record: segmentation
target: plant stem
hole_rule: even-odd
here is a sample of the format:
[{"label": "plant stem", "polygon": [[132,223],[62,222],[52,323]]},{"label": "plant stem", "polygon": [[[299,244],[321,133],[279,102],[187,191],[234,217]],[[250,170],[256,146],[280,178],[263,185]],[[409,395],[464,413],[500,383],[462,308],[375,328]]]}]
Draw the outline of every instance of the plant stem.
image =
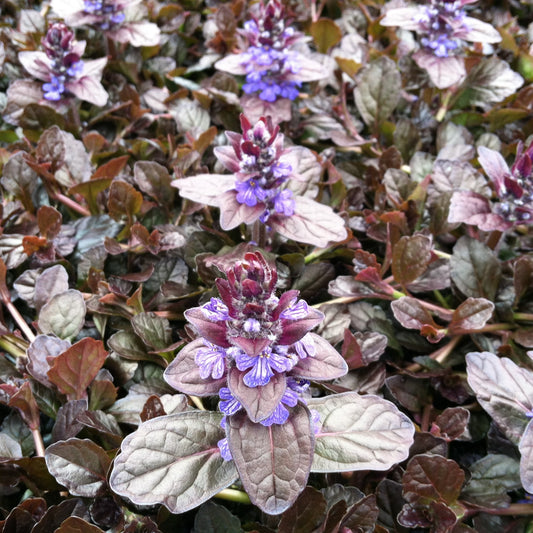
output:
[{"label": "plant stem", "polygon": [[244,492],[239,490],[233,489],[224,489],[216,494],[215,497],[239,503],[247,504],[251,504],[249,496]]},{"label": "plant stem", "polygon": [[454,349],[462,338],[461,334],[451,338],[449,343],[440,349],[433,352],[430,356],[431,358],[440,363],[443,364],[445,360],[450,354]]},{"label": "plant stem", "polygon": [[255,242],[258,247],[265,250],[266,242],[266,233],[264,224],[260,220],[256,220],[252,226],[252,241]]},{"label": "plant stem", "polygon": [[524,321],[533,321],[533,313],[514,313],[513,318],[515,319],[513,320]]},{"label": "plant stem", "polygon": [[533,515],[533,504],[529,503],[518,503],[514,504],[510,504],[507,508],[497,508],[493,509],[489,508],[484,508],[478,510],[488,514],[499,515]]},{"label": "plant stem", "polygon": [[59,201],[65,205],[83,216],[90,216],[91,214],[90,210],[82,206],[76,202],[61,193],[54,193],[51,197]]},{"label": "plant stem", "polygon": [[0,348],[5,351],[9,354],[16,358],[22,358],[26,357],[26,347],[21,344],[26,341],[24,341],[12,335],[5,335],[0,337]]},{"label": "plant stem", "polygon": [[11,301],[4,301],[4,304],[15,321],[28,340],[32,343],[35,339],[35,335],[30,328],[14,305]]},{"label": "plant stem", "polygon": [[193,395],[189,396],[189,397],[194,405],[200,410],[205,410],[205,408],[200,398],[196,396],[191,396]]},{"label": "plant stem", "polygon": [[443,96],[441,106],[437,113],[434,119],[438,122],[442,122],[448,110],[448,108],[452,94],[452,92],[448,90]]},{"label": "plant stem", "polygon": [[34,441],[36,456],[40,457],[44,457],[45,451],[44,440],[43,442],[42,436],[39,429],[35,428],[36,429],[31,429],[32,436]]}]

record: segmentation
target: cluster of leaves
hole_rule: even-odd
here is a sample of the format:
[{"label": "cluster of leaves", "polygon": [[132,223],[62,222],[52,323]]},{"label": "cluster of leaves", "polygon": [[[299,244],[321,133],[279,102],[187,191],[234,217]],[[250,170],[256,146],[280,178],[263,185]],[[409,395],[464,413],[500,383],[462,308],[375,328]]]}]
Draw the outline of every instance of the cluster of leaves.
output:
[{"label": "cluster of leaves", "polygon": [[[5,95],[15,82],[28,77],[17,54],[37,50],[54,16],[47,1],[6,0],[2,6],[0,33],[0,100],[5,121],[0,123],[0,301],[0,531],[66,533],[212,531],[348,532],[425,530],[439,532],[530,531],[533,484],[533,238],[526,219],[488,229],[471,222],[477,206],[462,202],[458,219],[454,195],[460,190],[482,202],[485,216],[499,200],[491,175],[477,158],[488,149],[499,152],[508,171],[533,133],[531,1],[466,2],[469,16],[496,27],[502,42],[488,45],[472,44],[464,49],[464,76],[455,84],[440,90],[411,54],[417,35],[380,23],[389,7],[384,1],[334,2],[286,1],[294,25],[308,37],[313,63],[323,65],[327,76],[302,84],[299,97],[284,104],[280,130],[290,151],[299,153],[302,179],[292,191],[344,218],[347,237],[324,248],[313,245],[319,235],[300,241],[240,224],[224,231],[217,202],[202,204],[183,198],[172,182],[223,173],[214,148],[226,146],[225,132],[239,132],[243,105],[242,78],[217,69],[216,63],[243,45],[240,29],[256,8],[251,1],[147,1],[146,16],[161,32],[159,45],[133,47],[82,25],[75,38],[87,41],[86,58],[108,57],[101,83],[110,97],[103,108],[73,98],[65,108],[55,108],[22,91]],[[216,399],[179,393],[164,380],[164,371],[198,335],[183,313],[218,296],[215,281],[258,245],[277,269],[279,294],[292,289],[326,316],[314,333],[336,348],[348,365],[349,373],[331,382],[313,382],[308,407],[318,409],[327,428],[316,436],[314,463],[289,491],[297,500],[279,515],[270,516],[251,503],[243,488],[260,487],[260,480],[239,480],[246,468],[214,457],[217,440],[223,437]],[[417,429],[408,457],[389,453],[390,445],[406,445],[409,435],[388,442],[373,435],[375,413],[392,402]],[[127,490],[109,481],[114,462],[138,452]],[[352,455],[331,455],[340,421]],[[260,441],[260,454],[273,449]]]}]

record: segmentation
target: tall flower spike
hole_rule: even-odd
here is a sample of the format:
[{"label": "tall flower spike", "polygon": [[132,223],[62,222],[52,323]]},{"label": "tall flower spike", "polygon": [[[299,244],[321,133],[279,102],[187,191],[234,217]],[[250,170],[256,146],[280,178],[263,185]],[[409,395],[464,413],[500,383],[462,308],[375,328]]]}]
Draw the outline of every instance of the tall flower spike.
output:
[{"label": "tall flower spike", "polygon": [[242,223],[251,224],[259,220],[270,229],[288,238],[322,247],[327,246],[329,242],[337,242],[345,239],[347,235],[343,219],[334,213],[330,207],[316,202],[308,198],[295,196],[289,188],[290,181],[299,179],[299,159],[311,153],[307,149],[300,147],[285,148],[283,135],[269,117],[263,117],[253,126],[245,116],[241,114],[242,135],[232,132],[226,133],[230,145],[215,148],[215,156],[233,175],[209,175],[205,174],[173,181],[172,185],[178,188],[182,197],[201,203],[218,207],[222,210],[220,223],[223,229],[229,230]]},{"label": "tall flower spike", "polygon": [[[251,421],[262,425],[283,424],[289,419],[292,408],[305,401],[302,395],[309,385],[309,380],[330,380],[346,374],[347,366],[340,354],[319,336],[309,331],[325,318],[322,313],[308,306],[306,302],[298,298],[298,291],[289,291],[278,297],[274,294],[277,277],[276,271],[260,253],[247,253],[242,261],[227,272],[227,279],[217,279],[220,298],[213,298],[201,307],[187,310],[184,315],[203,337],[187,345],[165,371],[165,380],[183,393],[204,396],[218,392],[220,399],[219,407],[227,419],[244,410]],[[224,457],[228,456],[226,442],[222,442]]]},{"label": "tall flower spike", "polygon": [[323,67],[318,63],[306,57],[295,49],[295,45],[305,40],[304,35],[290,26],[291,20],[287,17],[283,4],[278,0],[271,0],[266,4],[260,3],[258,15],[244,23],[244,28],[241,32],[248,44],[247,48],[239,53],[225,58],[215,63],[217,68],[231,73],[246,76],[243,91],[247,94],[257,94],[261,100],[273,102],[280,98],[294,99],[298,96],[299,88],[303,82],[321,79],[325,76]]},{"label": "tall flower spike", "polygon": [[72,95],[101,107],[107,103],[108,95],[100,81],[107,58],[87,61],[81,59],[85,49],[86,41],[75,41],[73,32],[63,23],[54,23],[49,28],[46,35],[42,41],[43,52],[37,51],[28,51],[20,52],[18,57],[25,69],[37,79],[43,81],[42,87],[44,100],[51,102],[60,102]]},{"label": "tall flower spike", "polygon": [[141,20],[147,14],[141,0],[51,0],[51,8],[72,27],[90,26],[105,33],[112,40],[123,43],[129,43],[133,46],[157,46],[160,42],[160,30],[156,24]]},{"label": "tall flower spike", "polygon": [[424,5],[401,8],[394,8],[387,11],[385,17],[379,22],[384,26],[398,26],[405,30],[415,31],[420,37],[421,49],[412,56],[419,66],[427,71],[434,84],[439,88],[447,88],[461,81],[466,74],[462,54],[462,49],[465,41],[487,43],[496,43],[501,41],[501,37],[497,30],[488,24],[466,15],[464,6],[477,0],[432,0]]}]

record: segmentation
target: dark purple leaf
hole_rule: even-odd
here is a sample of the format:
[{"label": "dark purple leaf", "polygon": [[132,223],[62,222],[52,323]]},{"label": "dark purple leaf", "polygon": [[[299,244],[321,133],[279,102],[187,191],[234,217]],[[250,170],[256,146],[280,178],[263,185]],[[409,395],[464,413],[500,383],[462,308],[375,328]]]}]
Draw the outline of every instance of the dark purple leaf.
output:
[{"label": "dark purple leaf", "polygon": [[60,407],[57,413],[56,420],[52,432],[53,441],[66,440],[76,436],[84,426],[78,419],[79,415],[87,410],[88,407],[86,399],[82,399],[78,400],[73,400],[66,403]]},{"label": "dark purple leaf", "polygon": [[226,323],[222,321],[216,322],[208,320],[200,308],[193,308],[186,311],[185,314],[186,319],[193,325],[199,334],[201,336],[216,345],[226,348],[231,346],[227,340]]},{"label": "dark purple leaf", "polygon": [[465,477],[464,472],[455,461],[436,455],[421,454],[414,457],[408,464],[403,479],[403,492],[405,500],[412,505],[429,505],[433,502],[442,502],[450,505],[456,503],[461,491]]},{"label": "dark purple leaf", "polygon": [[323,522],[326,509],[326,502],[322,493],[308,485],[299,496],[293,506],[283,513],[281,520],[278,526],[278,533],[308,533],[316,530]]},{"label": "dark purple leaf", "polygon": [[65,486],[72,495],[86,497],[95,497],[106,485],[107,472],[111,463],[111,460],[104,449],[87,439],[72,438],[65,441],[61,441],[51,445],[46,449],[45,458],[48,469],[58,482]]},{"label": "dark purple leaf", "polygon": [[282,374],[275,374],[270,380],[267,385],[251,388],[244,384],[243,379],[246,372],[241,371],[234,367],[229,370],[227,385],[235,398],[241,402],[252,422],[259,422],[269,417],[278,405],[286,389],[286,377]]},{"label": "dark purple leaf", "polygon": [[243,532],[239,518],[231,513],[228,509],[212,501],[208,501],[201,505],[196,514],[194,524],[194,531],[208,533],[240,533]]},{"label": "dark purple leaf", "polygon": [[219,379],[205,379],[200,376],[200,370],[195,361],[195,356],[199,349],[205,348],[204,340],[200,338],[195,340],[183,348],[165,370],[164,375],[166,382],[177,390],[186,394],[201,396],[209,396],[217,393],[226,382],[226,375]]},{"label": "dark purple leaf", "polygon": [[136,334],[142,339],[145,344],[155,350],[160,351],[164,350],[172,344],[172,335],[169,322],[166,318],[160,317],[151,312],[147,313],[143,312],[134,316],[131,321],[132,326]]},{"label": "dark purple leaf", "polygon": [[391,479],[383,479],[378,485],[376,491],[377,502],[379,507],[379,519],[378,523],[383,526],[389,531],[394,531],[400,533],[405,533],[407,530],[398,524],[397,519],[398,514],[401,510],[404,503],[401,484]]},{"label": "dark purple leaf", "polygon": [[68,399],[73,400],[82,399],[87,397],[87,388],[103,365],[108,355],[103,346],[102,341],[98,341],[87,336],[56,357],[53,361],[52,366],[48,373],[48,378],[62,393],[66,394]]},{"label": "dark purple leaf", "polygon": [[446,331],[441,328],[436,324],[431,315],[422,305],[417,299],[405,295],[398,300],[391,302],[391,308],[395,317],[403,327],[410,329],[419,329],[423,335],[427,338],[429,342],[437,343],[446,335]]},{"label": "dark purple leaf", "polygon": [[55,532],[60,525],[68,518],[83,513],[83,506],[80,499],[74,498],[63,501],[57,505],[50,506],[39,522],[32,528],[32,533],[49,533],[51,530]]},{"label": "dark purple leaf", "polygon": [[279,339],[278,343],[282,345],[290,345],[301,339],[304,335],[318,324],[324,319],[324,314],[318,310],[313,308],[309,308],[309,313],[305,318],[296,320],[281,319],[283,331]]},{"label": "dark purple leaf", "polygon": [[429,386],[427,380],[416,379],[406,375],[395,375],[386,380],[387,387],[394,398],[398,402],[409,411],[420,412],[429,400]]},{"label": "dark purple leaf", "polygon": [[379,512],[379,511],[376,501],[376,496],[372,494],[363,498],[348,509],[346,517],[342,520],[342,526],[359,533],[371,533],[374,531]]},{"label": "dark purple leaf", "polygon": [[462,407],[446,408],[441,414],[436,417],[432,428],[431,433],[444,439],[449,442],[459,438],[465,431],[467,429],[470,418],[470,411]]},{"label": "dark purple leaf", "polygon": [[450,334],[463,334],[483,328],[488,320],[491,318],[494,310],[494,304],[490,301],[484,298],[472,298],[470,297],[459,305],[454,312],[448,330]]},{"label": "dark purple leaf", "polygon": [[244,412],[240,412],[228,418],[226,422],[229,446],[243,485],[252,502],[267,514],[279,514],[290,508],[306,485],[313,456],[314,438],[308,409],[300,403],[291,409],[288,421],[281,425],[275,424],[268,427],[252,422]]},{"label": "dark purple leaf", "polygon": [[[233,462],[222,459],[217,443],[225,435],[220,426],[222,415],[205,411],[195,411],[164,416],[152,419],[140,425],[137,431],[127,436],[122,443],[121,452],[115,460],[109,483],[113,490],[138,505],[164,504],[172,513],[182,513],[197,506],[234,482],[238,476]],[[261,442],[254,442],[253,447],[258,446]]]},{"label": "dark purple leaf", "polygon": [[413,282],[425,272],[431,258],[432,243],[432,239],[425,235],[417,234],[419,235],[407,236],[401,237],[394,247],[392,257],[392,273],[396,282],[404,286]]},{"label": "dark purple leaf", "polygon": [[341,355],[326,341],[321,337],[313,333],[309,333],[315,345],[316,351],[315,356],[309,356],[304,359],[300,359],[296,365],[291,371],[291,374],[303,378],[316,381],[325,381],[334,379],[342,376],[347,373],[348,367]]},{"label": "dark purple leaf", "polygon": [[56,529],[54,533],[102,533],[103,530],[78,517],[73,516],[68,518],[62,523],[60,527]]}]

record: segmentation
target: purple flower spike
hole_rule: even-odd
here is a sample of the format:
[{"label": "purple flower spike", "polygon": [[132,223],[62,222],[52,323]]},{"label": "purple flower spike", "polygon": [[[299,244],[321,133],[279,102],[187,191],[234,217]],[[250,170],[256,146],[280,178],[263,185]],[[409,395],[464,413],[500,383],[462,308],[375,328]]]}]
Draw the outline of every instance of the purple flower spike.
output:
[{"label": "purple flower spike", "polygon": [[270,347],[265,348],[258,356],[250,356],[245,353],[240,353],[235,360],[238,370],[244,370],[251,369],[244,377],[244,383],[250,387],[254,387],[266,385],[274,374],[274,371],[281,373],[287,371],[293,366],[287,356],[287,348],[279,346],[277,348],[278,353],[274,352]]},{"label": "purple flower spike", "polygon": [[99,106],[104,106],[109,96],[100,82],[102,75],[103,69],[107,62],[106,58],[88,61],[80,60],[85,48],[85,41],[75,41],[73,32],[63,23],[54,23],[49,28],[42,42],[43,51],[25,51],[19,53],[19,60],[27,71],[37,79],[43,82],[42,87],[44,100],[50,102],[60,102],[70,97],[74,96]]},{"label": "purple flower spike", "polygon": [[[337,242],[346,238],[347,233],[343,219],[334,213],[331,208],[305,197],[296,196],[290,189],[290,181],[299,179],[299,162],[303,159],[309,160],[308,150],[301,147],[284,148],[284,137],[270,117],[262,117],[254,124],[241,114],[242,135],[232,132],[225,133],[230,145],[215,148],[215,156],[233,175],[214,175],[204,174],[172,181],[172,185],[180,189],[181,196],[197,202],[219,207],[221,211],[220,225],[227,231],[242,223],[251,224],[259,220],[272,230],[271,235],[278,233],[285,237],[324,247],[330,242]],[[317,174],[322,171],[317,163],[316,170]],[[309,174],[310,170],[307,163],[305,173]]]},{"label": "purple flower spike", "polygon": [[[164,372],[168,382],[188,393],[203,394],[201,379],[205,381],[205,389],[209,393],[218,390],[220,411],[225,415],[221,425],[230,434],[225,420],[244,410],[251,424],[267,426],[286,424],[298,402],[306,403],[302,395],[309,389],[310,380],[330,380],[344,375],[348,368],[342,356],[322,338],[309,332],[323,317],[322,313],[308,306],[306,302],[298,299],[298,291],[288,291],[278,298],[275,294],[277,275],[275,268],[259,253],[246,253],[243,259],[226,271],[226,279],[217,279],[220,298],[213,298],[202,307],[190,309],[184,314],[203,336],[185,347]],[[268,145],[276,136],[267,136],[261,126],[250,131],[248,137],[262,140]],[[223,459],[230,460],[229,445],[225,438],[218,442]],[[218,343],[211,342],[215,337]]]},{"label": "purple flower spike", "polygon": [[260,3],[258,15],[244,23],[244,28],[241,32],[248,46],[241,52],[218,61],[216,67],[221,70],[240,75],[246,75],[243,90],[246,94],[257,94],[258,98],[271,104],[279,99],[295,100],[298,96],[301,83],[325,78],[325,71],[321,64],[305,56],[294,48],[305,40],[305,36],[291,27],[291,20],[286,14],[284,5],[278,0],[271,0],[266,4]]},{"label": "purple flower spike", "polygon": [[406,30],[414,31],[420,35],[420,41],[421,49],[414,54],[413,58],[418,65],[427,71],[434,84],[439,88],[447,88],[460,82],[466,74],[462,52],[465,41],[487,43],[496,43],[501,41],[501,37],[498,31],[489,24],[480,21],[474,18],[467,16],[463,6],[475,0],[432,0],[424,5],[409,7],[394,8],[387,11],[385,17],[379,22],[384,26],[398,26]]}]

